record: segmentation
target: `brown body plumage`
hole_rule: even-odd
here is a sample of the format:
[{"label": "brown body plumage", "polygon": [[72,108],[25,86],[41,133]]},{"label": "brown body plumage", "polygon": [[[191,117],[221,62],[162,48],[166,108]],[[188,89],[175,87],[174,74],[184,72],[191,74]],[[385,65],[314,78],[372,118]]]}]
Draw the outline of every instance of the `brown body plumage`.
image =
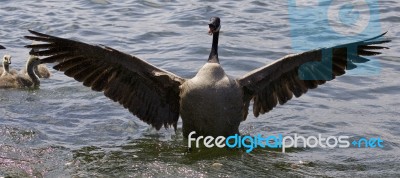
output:
[{"label": "brown body plumage", "polygon": [[[40,84],[40,82],[34,71],[34,67],[38,65],[40,62],[39,58],[32,56],[31,55],[26,64],[26,70],[28,71],[28,75],[17,74],[16,70],[14,74],[9,71],[7,66],[4,67],[5,70],[3,72],[1,76],[0,74],[0,88],[20,88],[29,87],[29,88],[33,87],[38,87]],[[3,61],[3,65],[6,63],[11,64],[11,56],[7,55],[5,55]]]}]

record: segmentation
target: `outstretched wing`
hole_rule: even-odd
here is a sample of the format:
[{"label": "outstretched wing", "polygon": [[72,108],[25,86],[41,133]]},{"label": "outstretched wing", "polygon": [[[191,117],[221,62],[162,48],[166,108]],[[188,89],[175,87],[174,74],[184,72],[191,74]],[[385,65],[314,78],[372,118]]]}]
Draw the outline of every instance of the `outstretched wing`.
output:
[{"label": "outstretched wing", "polygon": [[116,102],[118,102],[139,118],[159,130],[164,125],[166,128],[172,124],[176,130],[177,123],[179,116],[179,86],[183,83],[185,79],[164,70],[158,68],[140,59],[105,46],[90,45],[85,43],[56,37],[32,31],[29,31],[35,36],[25,36],[25,38],[36,41],[44,42],[45,43],[28,45],[25,47],[32,48],[30,54],[38,56],[48,56],[45,58],[41,59],[41,63],[56,63],[54,69],[64,72],[65,75],[72,77],[79,82],[95,91],[102,91],[104,95]]},{"label": "outstretched wing", "polygon": [[337,76],[345,74],[345,69],[350,70],[358,67],[353,63],[363,63],[370,60],[361,56],[370,56],[382,54],[373,50],[385,49],[389,48],[376,45],[390,42],[390,40],[380,40],[378,39],[387,33],[372,38],[357,42],[336,46],[329,48],[324,48],[286,56],[268,65],[250,72],[241,78],[237,79],[245,92],[244,100],[248,107],[251,98],[254,101],[253,112],[256,117],[273,109],[278,103],[282,105],[292,98],[294,93],[295,97],[299,97],[310,89],[313,89],[322,84],[333,79]]}]

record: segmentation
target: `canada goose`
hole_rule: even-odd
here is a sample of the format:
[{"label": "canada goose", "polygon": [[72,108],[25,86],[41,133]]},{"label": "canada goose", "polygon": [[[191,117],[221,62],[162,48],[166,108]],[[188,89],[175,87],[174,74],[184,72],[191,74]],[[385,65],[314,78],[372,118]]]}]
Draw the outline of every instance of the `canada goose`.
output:
[{"label": "canada goose", "polygon": [[19,75],[17,74],[13,75],[8,73],[7,70],[0,76],[0,88],[25,88],[23,87],[35,88],[39,87],[40,83],[39,79],[36,75],[34,71],[34,66],[38,65],[40,62],[39,58],[31,55],[26,64],[26,69],[28,72],[28,76],[24,75]]},{"label": "canada goose", "polygon": [[[327,48],[323,48],[283,57],[270,64],[254,70],[239,78],[227,76],[219,63],[218,52],[218,40],[220,28],[220,18],[212,17],[209,24],[209,34],[213,36],[211,51],[207,62],[192,79],[186,79],[152,65],[143,60],[103,45],[92,45],[72,40],[47,35],[29,30],[34,35],[24,37],[31,40],[45,42],[41,44],[35,44],[25,46],[38,51],[31,51],[31,55],[49,56],[41,60],[41,63],[58,63],[53,68],[61,71],[95,91],[103,91],[106,96],[119,103],[143,121],[150,124],[158,130],[163,126],[167,128],[171,125],[176,129],[179,116],[181,115],[183,123],[183,133],[186,138],[191,131],[196,131],[197,136],[226,136],[238,133],[238,129],[240,122],[245,120],[248,114],[248,108],[251,100],[253,100],[253,113],[256,117],[269,111],[278,104],[283,104],[292,98],[293,94],[298,97],[321,84],[345,73],[345,69],[354,68],[354,63],[365,62],[369,60],[360,56],[368,56],[381,54],[372,50],[387,49],[381,46],[370,46],[389,42],[391,40],[376,40],[386,33],[370,39]],[[318,61],[323,64],[330,62],[332,69],[327,78],[324,74],[331,69],[323,65],[319,67],[303,65],[304,63]],[[303,80],[299,77],[306,76],[311,76],[313,80]],[[331,57],[322,55],[328,51],[332,52]],[[347,50],[357,46],[357,50]],[[302,65],[303,69],[299,70]]]},{"label": "canada goose", "polygon": [[[3,58],[2,68],[0,68],[0,76],[4,74],[3,73],[6,75],[16,75],[18,73],[17,70],[13,69],[10,70],[10,64],[12,63],[11,60],[12,57],[9,55],[4,55]],[[7,72],[4,72],[5,71]]]}]

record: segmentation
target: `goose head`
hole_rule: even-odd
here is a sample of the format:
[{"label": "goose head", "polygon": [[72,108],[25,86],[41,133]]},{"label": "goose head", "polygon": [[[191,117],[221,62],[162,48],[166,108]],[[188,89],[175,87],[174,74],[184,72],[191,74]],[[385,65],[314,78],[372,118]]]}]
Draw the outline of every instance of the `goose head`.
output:
[{"label": "goose head", "polygon": [[9,55],[4,55],[3,60],[3,66],[9,66],[11,63],[11,56]]},{"label": "goose head", "polygon": [[208,23],[209,27],[209,35],[213,35],[215,33],[219,32],[219,31],[221,27],[220,22],[220,18],[218,17],[212,17],[210,20],[209,25]]},{"label": "goose head", "polygon": [[31,55],[28,60],[27,62],[27,66],[34,66],[32,67],[36,66],[40,64],[40,60],[37,56]]},{"label": "goose head", "polygon": [[11,56],[9,55],[4,55],[3,58],[2,64],[4,71],[1,75],[2,76],[8,75],[10,71],[9,72],[9,67],[11,63]]}]

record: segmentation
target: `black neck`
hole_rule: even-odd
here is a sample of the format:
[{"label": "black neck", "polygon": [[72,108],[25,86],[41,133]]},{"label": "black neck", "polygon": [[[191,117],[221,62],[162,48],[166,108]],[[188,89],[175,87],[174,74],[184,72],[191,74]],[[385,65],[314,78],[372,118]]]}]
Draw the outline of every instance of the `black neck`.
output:
[{"label": "black neck", "polygon": [[209,57],[208,62],[211,63],[219,63],[218,54],[218,43],[219,35],[219,31],[215,33],[213,33],[213,38],[212,47]]},{"label": "black neck", "polygon": [[3,68],[5,72],[9,73],[9,64],[8,63],[4,63],[3,61]]},{"label": "black neck", "polygon": [[35,74],[34,69],[36,65],[37,67],[37,64],[35,64],[30,60],[29,60],[26,66],[27,73],[28,75],[31,79],[33,83],[33,87],[39,87],[40,85],[40,81],[37,75]]}]

